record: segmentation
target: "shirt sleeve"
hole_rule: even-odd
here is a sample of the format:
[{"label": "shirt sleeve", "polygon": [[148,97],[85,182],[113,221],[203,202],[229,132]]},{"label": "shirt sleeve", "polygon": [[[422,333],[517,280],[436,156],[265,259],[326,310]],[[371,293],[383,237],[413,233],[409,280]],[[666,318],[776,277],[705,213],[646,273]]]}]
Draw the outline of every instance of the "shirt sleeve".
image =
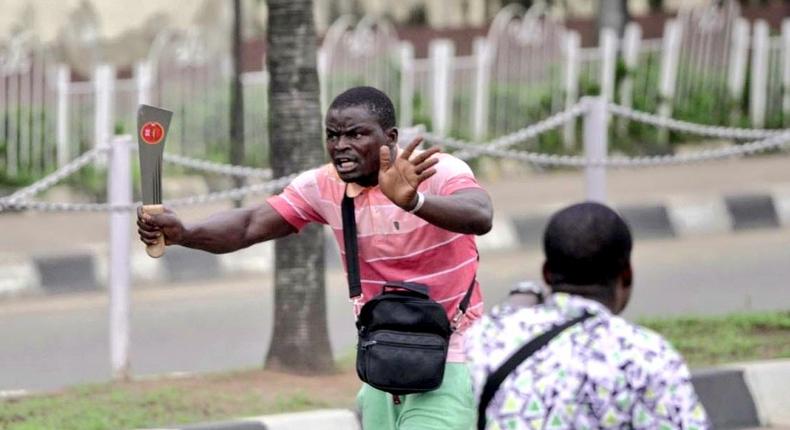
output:
[{"label": "shirt sleeve", "polygon": [[667,359],[662,369],[651,377],[645,395],[645,403],[634,408],[632,421],[638,429],[641,424],[646,424],[652,428],[692,429],[707,429],[711,428],[705,411],[697,395],[691,382],[690,373],[683,359],[672,347],[667,344],[665,352]]},{"label": "shirt sleeve", "polygon": [[311,170],[298,176],[278,195],[269,197],[267,201],[286,221],[299,231],[306,225],[311,222],[326,224],[326,220],[316,208],[319,207],[316,202],[320,195],[317,182],[317,170]]},{"label": "shirt sleeve", "polygon": [[439,162],[436,166],[437,172],[433,179],[435,186],[431,187],[431,192],[437,195],[449,195],[461,189],[474,188],[483,189],[478,183],[470,167],[463,161],[449,154],[439,154]]}]

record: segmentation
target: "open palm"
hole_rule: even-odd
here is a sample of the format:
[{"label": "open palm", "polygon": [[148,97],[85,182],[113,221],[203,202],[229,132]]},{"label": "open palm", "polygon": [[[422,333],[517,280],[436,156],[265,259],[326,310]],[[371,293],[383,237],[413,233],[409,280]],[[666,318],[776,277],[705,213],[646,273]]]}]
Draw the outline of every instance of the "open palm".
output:
[{"label": "open palm", "polygon": [[415,150],[422,141],[422,137],[417,137],[392,161],[391,149],[385,145],[380,148],[380,168],[378,176],[378,181],[382,191],[391,201],[400,207],[409,210],[416,204],[416,195],[419,184],[435,174],[437,170],[433,167],[439,160],[432,156],[441,151],[437,146],[414,154]]}]

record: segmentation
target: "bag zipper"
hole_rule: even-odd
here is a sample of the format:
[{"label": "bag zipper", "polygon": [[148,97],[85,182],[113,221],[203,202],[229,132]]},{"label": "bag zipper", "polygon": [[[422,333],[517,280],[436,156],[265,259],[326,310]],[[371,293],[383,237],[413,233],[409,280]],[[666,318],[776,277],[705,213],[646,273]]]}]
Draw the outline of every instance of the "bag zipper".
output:
[{"label": "bag zipper", "polygon": [[396,342],[371,340],[365,342],[360,346],[364,349],[366,349],[377,344],[410,348],[419,349],[428,349],[443,350],[444,348],[438,345],[415,345]]}]

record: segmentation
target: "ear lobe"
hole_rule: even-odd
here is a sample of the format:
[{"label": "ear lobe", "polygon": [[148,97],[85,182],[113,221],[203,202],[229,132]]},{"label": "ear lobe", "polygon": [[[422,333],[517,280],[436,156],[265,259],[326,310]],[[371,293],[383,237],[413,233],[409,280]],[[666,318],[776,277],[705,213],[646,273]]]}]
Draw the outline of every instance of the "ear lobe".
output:
[{"label": "ear lobe", "polygon": [[629,288],[632,286],[633,280],[633,271],[630,262],[625,269],[623,271],[621,275],[622,283],[623,287]]},{"label": "ear lobe", "polygon": [[547,286],[548,285],[552,285],[552,277],[548,267],[548,262],[546,261],[545,260],[542,266],[542,273],[543,279]]}]

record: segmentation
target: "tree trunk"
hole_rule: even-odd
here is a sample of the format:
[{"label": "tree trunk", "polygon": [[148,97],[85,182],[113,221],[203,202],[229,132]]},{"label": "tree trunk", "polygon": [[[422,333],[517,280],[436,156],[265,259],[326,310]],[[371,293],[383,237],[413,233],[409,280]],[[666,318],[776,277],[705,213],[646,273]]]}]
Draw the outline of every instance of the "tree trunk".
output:
[{"label": "tree trunk", "polygon": [[[241,55],[242,35],[241,37],[242,17],[241,0],[233,0],[232,63],[233,68],[232,73],[230,99],[230,163],[236,165],[241,165],[244,161],[244,115],[243,94],[241,80],[242,66]],[[242,177],[233,177],[235,187],[241,187],[244,182]],[[241,206],[241,199],[238,199],[233,202],[237,208]]]},{"label": "tree trunk", "polygon": [[[316,39],[311,0],[268,0],[267,53],[267,67],[270,74],[269,107],[270,156],[274,177],[280,177],[318,166],[325,161],[322,140],[322,122],[320,114],[319,84],[316,67]],[[297,235],[277,240],[275,244],[275,309],[272,341],[266,361],[266,368],[308,374],[332,372],[334,368],[327,327],[324,273],[324,237],[321,225],[310,225]]]}]

